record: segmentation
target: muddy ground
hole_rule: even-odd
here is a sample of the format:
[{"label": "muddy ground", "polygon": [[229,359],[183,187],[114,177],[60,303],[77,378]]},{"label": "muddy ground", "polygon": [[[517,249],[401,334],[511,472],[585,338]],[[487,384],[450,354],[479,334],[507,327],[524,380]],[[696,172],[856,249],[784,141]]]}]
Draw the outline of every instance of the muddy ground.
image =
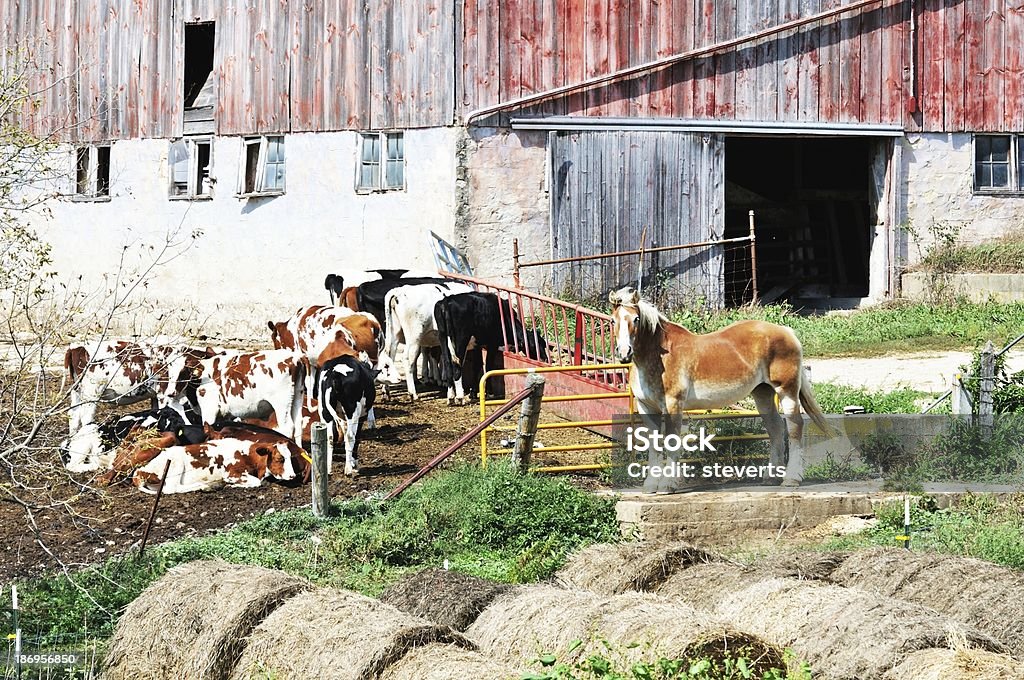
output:
[{"label": "muddy ground", "polygon": [[[37,464],[20,466],[13,477],[25,486],[13,485],[6,469],[0,483],[0,580],[35,575],[59,566],[58,561],[74,567],[124,553],[140,541],[154,499],[130,486],[101,487],[94,484],[91,473],[71,474],[64,469],[55,447],[67,434],[66,418],[54,417],[36,439],[32,459]],[[429,391],[419,402],[411,403],[403,392],[377,403],[377,430],[364,429],[360,446],[361,474],[350,479],[343,474],[343,450],[336,452],[329,489],[333,498],[350,498],[390,488],[427,462],[479,421],[479,405],[451,406]],[[204,535],[266,512],[310,505],[310,486],[267,483],[257,489],[229,488],[215,491],[163,496],[149,539],[150,545],[181,537]],[[542,440],[550,446],[575,441],[601,441],[595,435],[567,430],[545,431]],[[537,463],[573,464],[594,459],[594,452],[538,455]],[[479,459],[479,439],[468,444],[451,459]],[[601,486],[597,475],[574,477],[584,487]],[[131,412],[139,408],[125,406],[119,412]]]}]

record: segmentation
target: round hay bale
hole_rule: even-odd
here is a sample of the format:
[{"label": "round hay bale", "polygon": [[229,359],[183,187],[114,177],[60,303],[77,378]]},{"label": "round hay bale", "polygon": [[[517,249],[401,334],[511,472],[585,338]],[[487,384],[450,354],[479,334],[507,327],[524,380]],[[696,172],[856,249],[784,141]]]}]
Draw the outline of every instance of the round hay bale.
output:
[{"label": "round hay bale", "polygon": [[379,680],[519,680],[522,672],[509,666],[503,665],[489,659],[480,653],[452,645],[431,644],[410,650],[396,663],[385,670]]},{"label": "round hay bale", "polygon": [[713,611],[723,593],[745,588],[757,578],[752,570],[729,562],[714,562],[694,566],[675,573],[659,586],[655,592],[670,599],[683,602],[699,609]]},{"label": "round hay bale", "polygon": [[988,634],[1003,643],[1012,655],[1024,657],[1024,573],[977,559],[896,549],[881,548],[854,552],[830,577],[834,582],[927,606]]},{"label": "round hay bale", "polygon": [[852,553],[846,552],[826,552],[803,551],[797,552],[774,553],[759,560],[751,566],[759,571],[768,575],[779,577],[789,577],[806,580],[827,581],[831,575],[847,558]]},{"label": "round hay bale", "polygon": [[981,650],[967,649],[930,649],[912,653],[900,664],[885,675],[883,680],[1020,680],[1024,677],[1020,668],[1021,662],[1007,656]]},{"label": "round hay bale", "polygon": [[746,586],[719,592],[720,600],[712,611],[721,618],[780,647],[789,647],[810,663],[811,667],[824,678],[859,680],[865,678],[878,678],[901,662],[906,654],[923,649],[950,647],[958,640],[966,640],[971,646],[998,652],[1003,651],[1002,645],[985,635],[927,608],[855,589],[794,579],[770,578]]},{"label": "round hay bale", "polygon": [[[727,654],[742,653],[759,661],[756,669],[784,668],[782,652],[753,635],[737,631],[691,607],[646,593],[630,593],[606,596],[545,586],[519,588],[507,594],[488,607],[467,632],[489,654],[503,660],[527,663],[546,653],[555,654],[560,661],[570,662],[597,653],[608,654],[604,646],[605,641],[617,647],[613,653],[632,662],[653,661],[659,658],[722,658]],[[573,651],[569,651],[576,641],[583,641]]]},{"label": "round hay bale", "polygon": [[197,561],[175,567],[145,590],[127,609],[118,622],[106,654],[104,676],[107,680],[132,679],[227,678],[243,651],[246,639],[253,629],[288,598],[308,588],[308,583],[283,572],[252,566],[234,565],[219,561]]},{"label": "round hay bale", "polygon": [[457,572],[433,568],[423,570],[401,578],[381,595],[380,600],[407,613],[427,619],[440,625],[446,625],[463,632],[490,603],[508,590],[511,586]]},{"label": "round hay bale", "polygon": [[601,638],[624,645],[640,642],[640,646],[624,650],[624,656],[631,661],[653,660],[657,658],[706,658],[721,662],[726,656],[734,657],[742,655],[756,663],[751,668],[759,676],[770,669],[785,669],[785,662],[781,650],[754,635],[737,630],[689,606],[647,593],[626,593],[604,599],[596,606],[597,617],[593,627],[599,637],[584,648],[586,654],[602,652]]},{"label": "round hay bale", "polygon": [[687,543],[662,544],[645,542],[614,544],[597,544],[586,547],[573,555],[555,578],[562,586],[587,590],[603,595],[609,595],[632,591],[652,591],[674,573],[692,565],[716,561],[722,558],[715,554]]},{"label": "round hay bale", "polygon": [[592,609],[598,597],[589,592],[567,590],[546,585],[516,587],[495,600],[466,631],[466,635],[480,645],[481,649],[493,657],[508,662],[528,663],[542,653],[562,654],[574,641],[587,639],[591,633]]},{"label": "round hay bale", "polygon": [[412,649],[433,643],[449,643],[473,650],[473,644],[461,635],[447,627],[437,625],[360,594],[341,590],[321,589],[303,593],[287,601],[254,630],[231,678],[237,680],[268,676],[280,679],[331,678],[335,680],[373,680]]}]

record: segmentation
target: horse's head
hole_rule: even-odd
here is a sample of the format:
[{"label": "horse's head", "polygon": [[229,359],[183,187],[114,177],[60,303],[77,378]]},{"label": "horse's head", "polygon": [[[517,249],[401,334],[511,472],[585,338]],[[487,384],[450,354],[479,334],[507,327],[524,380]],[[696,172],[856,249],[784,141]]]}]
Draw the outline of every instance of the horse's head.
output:
[{"label": "horse's head", "polygon": [[629,363],[633,357],[633,340],[639,327],[641,314],[639,293],[634,289],[627,287],[609,293],[609,301],[612,306],[613,328],[613,334],[618,359],[623,363]]}]

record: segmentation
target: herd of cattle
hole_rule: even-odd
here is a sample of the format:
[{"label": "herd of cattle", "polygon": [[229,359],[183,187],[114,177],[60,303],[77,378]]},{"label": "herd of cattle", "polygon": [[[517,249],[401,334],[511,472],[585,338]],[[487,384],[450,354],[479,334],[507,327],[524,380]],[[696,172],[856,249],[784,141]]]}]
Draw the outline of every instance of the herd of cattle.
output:
[{"label": "herd of cattle", "polygon": [[[242,351],[202,348],[158,338],[148,341],[105,340],[71,345],[65,353],[66,379],[70,381],[69,435],[61,447],[67,469],[74,472],[104,471],[99,480],[106,483],[128,480],[143,492],[155,493],[166,471],[163,493],[178,493],[229,486],[258,487],[267,477],[283,481],[308,478],[310,429],[314,423],[327,423],[332,441],[344,442],[345,474],[358,473],[358,438],[364,421],[373,429],[377,382],[396,385],[401,379],[396,360],[400,343],[405,345],[402,366],[410,398],[417,399],[416,383],[421,363],[423,379],[447,389],[448,401],[466,402],[485,367],[499,367],[506,343],[534,359],[547,361],[547,344],[536,328],[527,330],[510,301],[440,277],[403,277],[405,270],[375,270],[380,277],[345,288],[343,276],[330,274],[325,282],[333,304],[302,307],[286,322],[268,322],[273,349]],[[98,404],[124,405],[149,399],[151,409],[96,422]],[[487,388],[501,394],[501,383]]]}]

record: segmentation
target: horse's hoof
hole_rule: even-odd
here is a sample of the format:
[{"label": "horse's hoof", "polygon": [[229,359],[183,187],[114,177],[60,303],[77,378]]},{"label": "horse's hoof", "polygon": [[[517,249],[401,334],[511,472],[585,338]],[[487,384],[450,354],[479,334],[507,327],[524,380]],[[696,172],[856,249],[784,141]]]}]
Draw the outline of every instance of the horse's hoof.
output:
[{"label": "horse's hoof", "polygon": [[788,479],[783,480],[781,484],[782,487],[793,488],[801,486],[801,480],[797,479],[792,479],[786,478]]},{"label": "horse's hoof", "polygon": [[779,486],[782,480],[779,478],[771,476],[767,476],[761,479],[760,486]]}]

